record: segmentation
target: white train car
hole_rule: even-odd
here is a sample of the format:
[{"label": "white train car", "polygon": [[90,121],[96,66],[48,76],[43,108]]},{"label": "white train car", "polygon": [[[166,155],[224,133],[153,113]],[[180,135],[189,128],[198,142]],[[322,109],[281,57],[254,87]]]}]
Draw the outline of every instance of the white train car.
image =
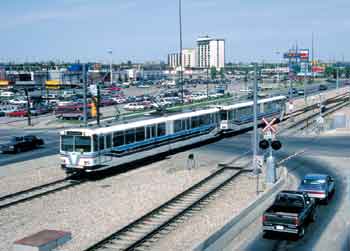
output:
[{"label": "white train car", "polygon": [[[253,120],[253,101],[203,110],[150,119],[146,119],[138,121],[106,127],[96,128],[80,128],[61,131],[60,136],[60,146],[61,166],[68,172],[91,172],[111,168],[168,152],[175,149],[205,141],[216,137],[223,133],[231,131],[238,131],[252,126]],[[285,97],[283,96],[259,100],[258,108],[259,114],[259,118],[264,117],[280,116],[283,114]]]},{"label": "white train car", "polygon": [[[227,106],[220,106],[220,129],[222,132],[239,131],[253,126],[253,100],[248,102],[244,102]],[[275,97],[258,100],[258,119],[264,118],[278,117],[279,119],[283,116],[285,109],[286,96],[277,96]]]},{"label": "white train car", "polygon": [[67,173],[74,172],[90,172],[102,170],[154,156],[179,148],[201,142],[219,136],[219,108],[210,109],[184,113],[170,116],[144,120],[135,122],[100,128],[81,128],[61,131],[60,136],[60,146],[61,166],[65,169]]}]

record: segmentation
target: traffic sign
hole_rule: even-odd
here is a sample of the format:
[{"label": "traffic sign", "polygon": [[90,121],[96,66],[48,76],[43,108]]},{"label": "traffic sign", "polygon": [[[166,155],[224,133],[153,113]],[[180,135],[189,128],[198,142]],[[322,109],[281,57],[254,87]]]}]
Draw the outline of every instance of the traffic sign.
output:
[{"label": "traffic sign", "polygon": [[263,133],[264,132],[270,131],[272,133],[276,133],[277,129],[272,125],[276,122],[276,118],[273,118],[269,123],[264,117],[262,120],[265,124],[266,125],[263,129]]}]

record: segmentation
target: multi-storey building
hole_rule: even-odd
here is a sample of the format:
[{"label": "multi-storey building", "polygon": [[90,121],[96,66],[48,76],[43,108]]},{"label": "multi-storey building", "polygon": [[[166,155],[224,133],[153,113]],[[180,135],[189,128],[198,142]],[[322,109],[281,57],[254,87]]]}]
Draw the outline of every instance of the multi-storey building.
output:
[{"label": "multi-storey building", "polygon": [[197,66],[200,68],[208,68],[215,67],[219,69],[223,68],[225,64],[225,40],[223,39],[212,38],[208,36],[203,36],[205,37],[199,37],[197,40]]}]

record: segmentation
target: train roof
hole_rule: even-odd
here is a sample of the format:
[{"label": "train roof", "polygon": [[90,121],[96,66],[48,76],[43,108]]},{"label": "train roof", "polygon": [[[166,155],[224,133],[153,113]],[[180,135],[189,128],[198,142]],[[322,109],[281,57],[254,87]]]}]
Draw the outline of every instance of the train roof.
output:
[{"label": "train roof", "polygon": [[204,115],[218,112],[221,109],[217,108],[210,108],[212,109],[208,109],[190,112],[183,113],[167,116],[159,117],[157,118],[147,119],[131,122],[127,122],[111,126],[106,127],[86,128],[80,128],[68,129],[60,132],[63,134],[68,131],[71,132],[82,132],[84,136],[89,136],[95,134],[103,134],[112,132],[117,131],[127,130],[133,128],[156,124],[163,123],[170,120],[176,120],[191,117]]},{"label": "train roof", "polygon": [[[231,105],[221,106],[221,109],[226,110],[230,110],[253,105],[253,101],[247,101],[249,102],[245,102]],[[274,97],[263,99],[258,100],[258,104],[260,104],[275,101],[287,99],[286,98],[285,96],[276,96]]]},{"label": "train roof", "polygon": [[[180,113],[166,116],[151,118],[145,116],[137,118],[137,120],[132,121],[122,121],[115,125],[107,125],[103,127],[77,128],[67,129],[60,132],[60,134],[65,134],[65,132],[80,132],[86,136],[90,136],[94,134],[103,134],[110,133],[116,131],[128,130],[129,129],[134,128],[156,124],[163,123],[170,120],[175,120],[182,119],[190,117],[198,116],[218,112],[221,110],[230,110],[242,107],[249,106],[253,105],[253,101],[248,101],[250,102],[245,102],[232,105],[224,105],[213,108],[209,108],[201,110]],[[259,100],[258,103],[263,103],[280,100],[286,99],[286,96],[277,96],[275,97]]]}]

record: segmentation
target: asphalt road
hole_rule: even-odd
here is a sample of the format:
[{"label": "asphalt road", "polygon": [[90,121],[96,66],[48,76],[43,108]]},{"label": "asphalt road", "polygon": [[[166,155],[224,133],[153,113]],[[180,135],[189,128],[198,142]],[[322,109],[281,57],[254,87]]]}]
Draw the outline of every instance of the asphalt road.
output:
[{"label": "asphalt road", "polygon": [[33,159],[47,156],[59,153],[59,135],[57,130],[39,130],[33,129],[29,130],[17,129],[0,129],[0,144],[8,142],[13,136],[21,136],[29,134],[33,134],[44,139],[45,143],[43,147],[37,149],[16,154],[6,153],[0,153],[0,167],[9,164],[29,160]]},{"label": "asphalt road", "polygon": [[[350,250],[349,241],[349,209],[350,205],[349,200],[349,172],[345,157],[349,162],[350,136],[345,137],[324,137],[313,140],[309,138],[282,138],[284,152],[279,154],[279,159],[300,150],[305,149],[305,153],[290,160],[285,163],[290,172],[300,180],[306,173],[327,173],[333,176],[336,181],[336,192],[329,205],[319,205],[318,210],[317,222],[308,225],[304,238],[297,240],[290,236],[281,234],[265,235],[262,233],[260,217],[247,228],[239,237],[239,241],[234,240],[226,250],[237,250],[254,251],[258,250],[279,251],[295,250],[299,251],[308,250]],[[330,166],[327,162],[318,159],[318,155],[334,161],[334,165]]]}]

